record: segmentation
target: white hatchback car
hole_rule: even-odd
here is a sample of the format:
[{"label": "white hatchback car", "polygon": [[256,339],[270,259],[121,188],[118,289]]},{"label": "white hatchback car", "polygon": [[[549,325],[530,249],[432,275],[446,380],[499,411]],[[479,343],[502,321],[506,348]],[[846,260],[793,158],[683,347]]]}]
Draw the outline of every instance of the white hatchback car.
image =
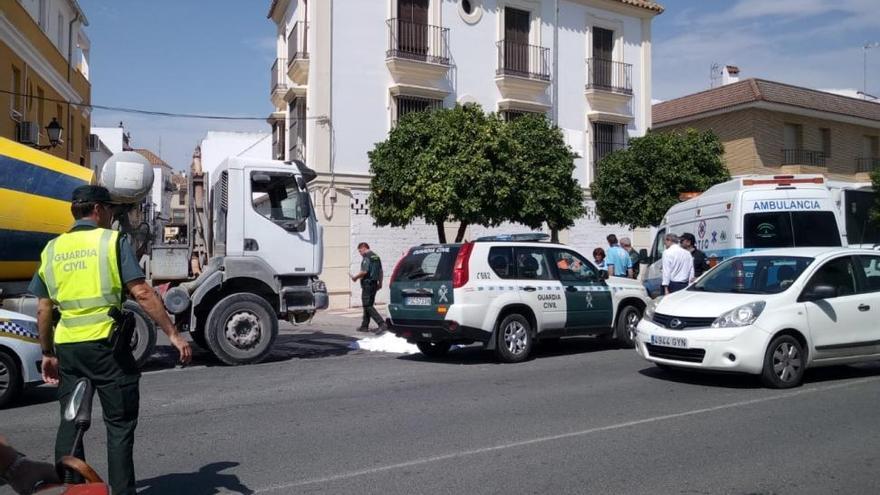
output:
[{"label": "white hatchback car", "polygon": [[39,385],[42,381],[40,369],[42,359],[41,347],[38,340],[37,323],[34,318],[22,314],[0,309],[0,408],[7,406],[17,398],[25,387]]},{"label": "white hatchback car", "polygon": [[874,250],[842,248],[795,248],[755,252],[731,258],[718,265],[685,290],[654,300],[646,310],[637,330],[637,353],[661,367],[689,368],[739,372],[760,375],[764,384],[776,388],[796,387],[801,383],[806,367],[843,364],[880,359],[880,253]]}]

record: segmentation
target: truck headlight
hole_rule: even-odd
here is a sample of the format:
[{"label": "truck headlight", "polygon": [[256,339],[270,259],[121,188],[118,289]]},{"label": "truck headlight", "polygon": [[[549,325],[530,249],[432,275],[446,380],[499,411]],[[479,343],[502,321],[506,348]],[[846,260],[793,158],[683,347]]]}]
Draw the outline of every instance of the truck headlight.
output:
[{"label": "truck headlight", "polygon": [[763,311],[766,305],[765,301],[756,301],[738,307],[718,317],[712,324],[712,328],[729,328],[747,326],[753,324]]}]

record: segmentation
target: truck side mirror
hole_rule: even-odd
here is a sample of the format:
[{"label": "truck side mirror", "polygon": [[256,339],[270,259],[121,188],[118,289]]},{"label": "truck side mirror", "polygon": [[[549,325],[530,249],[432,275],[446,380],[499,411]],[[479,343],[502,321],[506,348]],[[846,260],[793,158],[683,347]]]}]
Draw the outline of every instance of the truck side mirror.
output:
[{"label": "truck side mirror", "polygon": [[311,209],[310,196],[307,191],[300,191],[299,194],[300,218],[309,218],[311,215]]},{"label": "truck side mirror", "polygon": [[654,260],[651,260],[647,250],[643,248],[639,250],[639,263],[651,264]]}]

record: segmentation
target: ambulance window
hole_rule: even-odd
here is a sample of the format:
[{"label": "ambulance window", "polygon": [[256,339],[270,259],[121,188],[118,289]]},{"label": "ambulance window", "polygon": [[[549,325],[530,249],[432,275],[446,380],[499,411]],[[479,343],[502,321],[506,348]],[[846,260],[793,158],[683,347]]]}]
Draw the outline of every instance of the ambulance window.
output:
[{"label": "ambulance window", "polygon": [[497,276],[503,279],[511,279],[515,278],[515,270],[513,252],[513,247],[492,247],[489,252],[488,258],[489,266]]},{"label": "ambulance window", "polygon": [[797,212],[792,212],[792,227],[795,239],[795,246],[841,246],[841,239],[834,213],[827,211],[799,211]]},{"label": "ambulance window", "polygon": [[772,213],[760,213],[748,214],[744,216],[744,248],[763,248],[792,247],[793,245],[790,213],[786,212],[774,212]]},{"label": "ambulance window", "polygon": [[534,280],[550,280],[553,278],[548,263],[546,252],[543,248],[533,247],[521,247],[515,248],[517,275],[517,279]]}]

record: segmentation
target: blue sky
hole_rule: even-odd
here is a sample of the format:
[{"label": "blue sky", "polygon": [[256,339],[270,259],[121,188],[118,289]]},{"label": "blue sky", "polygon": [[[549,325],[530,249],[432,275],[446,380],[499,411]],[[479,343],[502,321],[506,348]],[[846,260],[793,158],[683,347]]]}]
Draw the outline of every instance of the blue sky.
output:
[{"label": "blue sky", "polygon": [[[176,112],[265,117],[273,110],[269,101],[269,71],[275,55],[274,24],[265,18],[270,0],[79,0],[91,24],[86,30],[92,42],[91,64],[92,98],[96,104]],[[667,11],[654,19],[653,31],[653,98],[665,100],[708,88],[710,67],[713,63],[738,65],[743,77],[759,77],[814,88],[854,91],[862,89],[863,45],[866,41],[880,41],[880,0],[660,0]],[[269,131],[265,121],[213,121],[151,117],[96,110],[93,115],[93,126],[116,126],[121,119],[133,136],[134,146],[151,148],[176,168],[188,168],[192,150],[207,130]],[[880,48],[868,52],[868,93],[880,95]]]}]

